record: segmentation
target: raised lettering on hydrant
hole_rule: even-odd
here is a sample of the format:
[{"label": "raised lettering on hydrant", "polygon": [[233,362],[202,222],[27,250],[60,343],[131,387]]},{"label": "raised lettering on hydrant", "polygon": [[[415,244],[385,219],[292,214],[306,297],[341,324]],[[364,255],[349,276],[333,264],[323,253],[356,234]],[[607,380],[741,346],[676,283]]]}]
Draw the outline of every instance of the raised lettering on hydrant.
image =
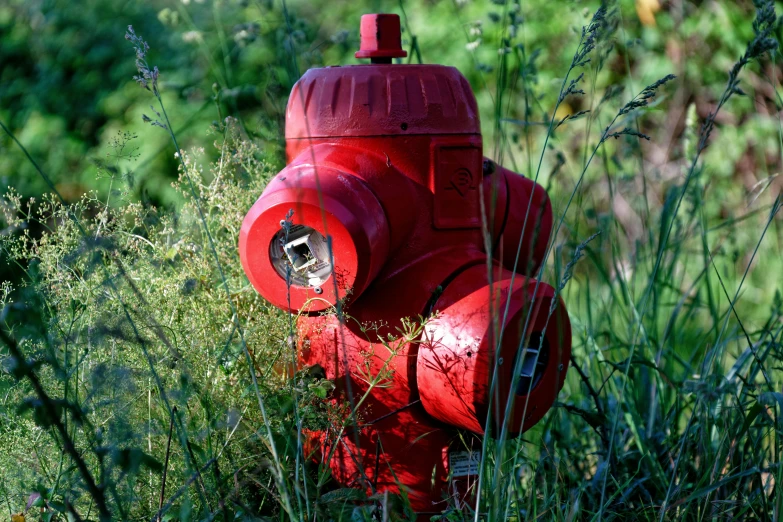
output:
[{"label": "raised lettering on hydrant", "polygon": [[[552,227],[552,211],[546,191],[534,182],[483,158],[477,102],[466,79],[453,66],[392,64],[392,59],[403,57],[398,15],[379,14],[362,16],[360,58],[370,58],[371,64],[308,70],[292,89],[286,113],[286,149],[288,165],[273,179],[245,217],[238,245],[244,270],[256,290],[275,306],[299,314],[297,350],[300,367],[320,366],[337,387],[331,400],[361,404],[342,434],[311,433],[310,446],[318,448],[339,483],[373,492],[406,490],[414,509],[421,513],[443,511],[446,495],[467,495],[481,462],[466,433],[497,435],[504,424],[512,437],[535,425],[552,406],[564,380],[571,352],[571,328],[566,310],[549,285],[532,279],[545,255]],[[431,317],[414,340],[387,341],[390,334],[399,336],[402,318]],[[322,314],[339,303],[342,314]]]}]

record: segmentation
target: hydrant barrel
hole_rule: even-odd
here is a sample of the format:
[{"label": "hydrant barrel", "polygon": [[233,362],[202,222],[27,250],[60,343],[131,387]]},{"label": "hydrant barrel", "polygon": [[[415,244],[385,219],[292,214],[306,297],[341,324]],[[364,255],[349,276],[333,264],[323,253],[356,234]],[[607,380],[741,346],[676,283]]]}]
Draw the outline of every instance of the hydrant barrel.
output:
[{"label": "hydrant barrel", "polygon": [[[286,165],[270,182],[244,219],[239,238],[240,261],[253,287],[274,306],[297,313],[297,356],[300,367],[312,367],[335,383],[332,404],[360,404],[355,412],[335,421],[334,429],[307,432],[308,446],[326,457],[336,482],[375,491],[398,491],[404,485],[413,508],[420,513],[437,513],[444,494],[466,491],[460,484],[472,481],[481,457],[467,456],[455,442],[504,429],[513,437],[533,426],[552,407],[564,382],[571,351],[571,329],[567,312],[552,286],[536,280],[550,241],[553,209],[542,186],[484,158],[477,101],[467,80],[456,68],[439,65],[392,64],[392,59],[405,57],[398,15],[376,14],[362,16],[360,58],[370,58],[370,64],[309,69],[293,87],[286,110]],[[337,441],[329,439],[332,433],[344,433]]]}]

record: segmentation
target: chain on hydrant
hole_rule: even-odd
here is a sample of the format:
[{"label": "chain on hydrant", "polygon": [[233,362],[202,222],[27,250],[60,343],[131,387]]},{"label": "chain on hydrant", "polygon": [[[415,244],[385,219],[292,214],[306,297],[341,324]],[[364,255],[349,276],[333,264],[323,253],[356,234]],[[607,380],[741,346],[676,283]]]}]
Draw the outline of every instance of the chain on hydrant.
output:
[{"label": "chain on hydrant", "polygon": [[[332,400],[360,404],[353,419],[336,441],[324,433],[309,433],[311,447],[316,447],[339,483],[373,492],[405,488],[414,509],[420,513],[443,511],[445,496],[468,495],[478,472],[480,446],[469,435],[497,434],[503,424],[513,437],[533,426],[552,406],[564,380],[571,353],[571,328],[567,313],[552,287],[533,278],[545,255],[552,226],[552,210],[546,191],[534,182],[483,158],[477,102],[467,81],[453,66],[392,64],[392,58],[404,57],[398,15],[375,14],[362,16],[360,58],[369,58],[372,64],[309,69],[292,89],[286,113],[286,150],[288,165],[272,180],[242,222],[239,244],[242,266],[255,289],[273,305],[299,314],[297,350],[300,367],[320,366],[336,386]],[[398,336],[402,318],[430,317],[417,338],[404,342],[388,341],[389,335]],[[323,313],[338,304],[346,317]]]}]

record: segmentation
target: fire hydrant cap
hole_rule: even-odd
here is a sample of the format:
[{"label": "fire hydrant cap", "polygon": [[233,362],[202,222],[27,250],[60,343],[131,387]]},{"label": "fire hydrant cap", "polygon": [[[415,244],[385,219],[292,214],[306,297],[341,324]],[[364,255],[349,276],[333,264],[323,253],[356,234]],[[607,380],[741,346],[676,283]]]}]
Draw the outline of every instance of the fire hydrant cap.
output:
[{"label": "fire hydrant cap", "polygon": [[245,217],[239,235],[240,260],[251,284],[272,304],[284,310],[318,312],[329,308],[349,295],[353,298],[360,296],[385,262],[389,247],[389,232],[384,211],[370,188],[355,175],[325,166],[289,165],[273,179]]},{"label": "fire hydrant cap", "polygon": [[[506,425],[510,436],[516,436],[536,424],[551,407],[564,383],[565,366],[571,355],[571,328],[568,315],[553,288],[545,283],[522,277],[512,277],[511,271],[503,270],[494,282],[488,282],[486,266],[476,265],[460,273],[445,289],[433,307],[439,314],[425,325],[422,340],[418,348],[416,378],[422,406],[431,415],[441,421],[483,435],[488,416],[492,416],[495,435]],[[491,310],[500,310],[501,323],[494,325]],[[500,327],[503,332],[502,340],[495,340],[495,327]],[[510,400],[512,405],[508,419],[505,414]],[[513,390],[514,372],[520,370]],[[503,311],[504,303],[508,303],[507,313]],[[523,327],[527,328],[528,335],[523,335]],[[522,347],[526,336],[529,344]]]},{"label": "fire hydrant cap", "polygon": [[402,49],[401,40],[400,17],[395,14],[366,14],[361,17],[360,36],[360,50],[355,53],[355,58],[395,58],[407,56],[407,51]]}]

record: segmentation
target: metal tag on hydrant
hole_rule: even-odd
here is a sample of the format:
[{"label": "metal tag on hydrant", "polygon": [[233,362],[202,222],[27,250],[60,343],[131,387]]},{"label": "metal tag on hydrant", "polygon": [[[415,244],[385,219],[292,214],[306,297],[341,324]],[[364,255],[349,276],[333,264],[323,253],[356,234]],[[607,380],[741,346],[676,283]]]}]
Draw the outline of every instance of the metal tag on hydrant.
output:
[{"label": "metal tag on hydrant", "polygon": [[[286,119],[286,167],[272,179],[243,221],[239,239],[240,258],[251,285],[273,305],[297,314],[298,365],[320,368],[336,387],[329,401],[361,405],[335,431],[308,432],[308,446],[329,466],[337,483],[379,492],[405,490],[413,508],[420,513],[440,513],[443,500],[462,488],[474,488],[481,452],[455,450],[466,435],[490,436],[503,427],[515,437],[536,423],[551,408],[563,383],[571,354],[571,328],[567,312],[552,287],[533,278],[543,260],[552,228],[552,209],[543,187],[482,157],[482,143],[476,99],[466,79],[453,66],[392,64],[394,58],[404,57],[397,15],[363,15],[359,58],[370,58],[370,64],[308,70],[291,90]],[[427,318],[419,328],[410,326],[416,317]],[[329,433],[344,433],[336,441]]]},{"label": "metal tag on hydrant", "polygon": [[449,454],[449,468],[452,478],[456,478],[468,476],[478,475],[481,458],[481,451],[451,451]]}]

